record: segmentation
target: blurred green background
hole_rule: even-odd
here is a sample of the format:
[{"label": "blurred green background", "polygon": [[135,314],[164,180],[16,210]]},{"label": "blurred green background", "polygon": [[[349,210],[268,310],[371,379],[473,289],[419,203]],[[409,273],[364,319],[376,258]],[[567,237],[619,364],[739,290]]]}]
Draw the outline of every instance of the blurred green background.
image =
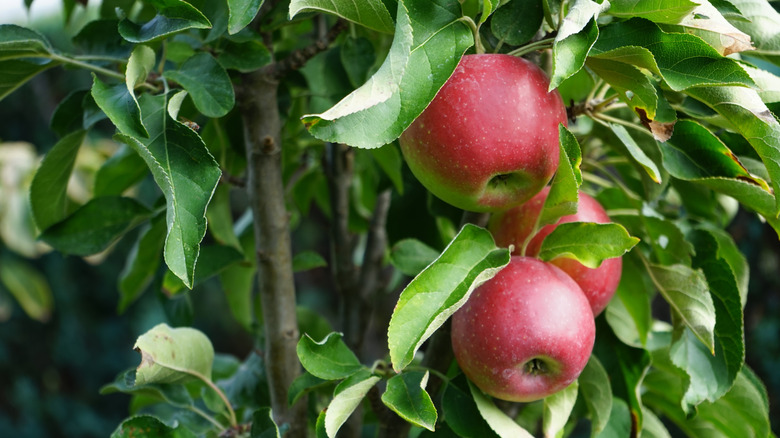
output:
[{"label": "blurred green background", "polygon": [[[40,156],[48,151],[58,139],[48,128],[48,121],[58,102],[73,90],[89,88],[91,79],[88,74],[58,68],[39,75],[0,103],[0,271],[5,273],[0,282],[0,437],[107,437],[128,413],[129,395],[99,395],[99,389],[127,368],[137,365],[140,357],[131,349],[137,336],[168,317],[161,301],[155,293],[147,293],[121,316],[117,312],[119,297],[116,284],[135,234],[119,242],[108,255],[88,260],[47,252],[33,241],[34,231],[25,210],[26,191]],[[780,327],[780,242],[774,231],[748,212],[740,212],[729,229],[751,265],[750,293],[745,314],[746,324],[747,362],[768,386],[774,430],[780,425],[780,410],[775,402],[780,400]],[[253,338],[234,322],[219,286],[212,280],[192,291],[190,300],[180,305],[191,306],[192,324],[209,335],[217,351],[243,358],[253,349]],[[109,140],[114,127],[99,124],[78,162],[72,197],[88,196],[91,173],[116,146]],[[58,13],[22,23],[47,35],[57,45],[67,42],[89,16],[78,6],[73,20],[66,26]],[[37,320],[30,317],[12,295],[25,287],[38,292],[27,309],[42,311]],[[319,288],[327,288],[327,280],[299,284],[304,299],[317,297]],[[311,242],[323,229],[305,229],[295,237]],[[140,190],[155,191],[152,181],[147,181]],[[46,313],[48,299],[52,304],[50,314]]]}]

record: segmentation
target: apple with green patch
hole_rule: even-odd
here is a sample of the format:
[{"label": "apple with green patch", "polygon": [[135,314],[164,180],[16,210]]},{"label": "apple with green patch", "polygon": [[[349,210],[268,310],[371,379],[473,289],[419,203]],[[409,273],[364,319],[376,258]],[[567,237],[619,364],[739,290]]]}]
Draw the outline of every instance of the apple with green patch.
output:
[{"label": "apple with green patch", "polygon": [[527,201],[549,182],[557,168],[559,156],[559,124],[567,121],[566,109],[557,91],[548,92],[549,80],[539,67],[525,59],[503,54],[476,54],[464,56],[452,75],[425,110],[400,137],[400,145],[406,161],[415,177],[432,193],[446,202],[465,210],[483,212],[504,210]]},{"label": "apple with green patch", "polygon": [[494,277],[474,290],[466,303],[452,317],[451,342],[456,359],[461,369],[474,384],[487,394],[503,400],[522,402],[537,400],[560,391],[576,380],[589,360],[595,340],[595,325],[590,306],[581,289],[570,277],[554,265],[533,258],[513,256],[509,264]]}]

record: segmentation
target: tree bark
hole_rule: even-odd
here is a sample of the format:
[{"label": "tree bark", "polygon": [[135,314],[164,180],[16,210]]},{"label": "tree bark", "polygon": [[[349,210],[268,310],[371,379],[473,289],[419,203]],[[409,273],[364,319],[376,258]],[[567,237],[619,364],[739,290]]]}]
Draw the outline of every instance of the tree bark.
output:
[{"label": "tree bark", "polygon": [[289,424],[288,437],[306,437],[307,431],[305,402],[299,401],[293,408],[287,405],[287,392],[292,382],[301,372],[296,350],[299,334],[296,313],[296,296],[293,278],[290,233],[282,174],[280,130],[281,124],[277,104],[278,81],[266,71],[261,70],[243,76],[243,83],[238,94],[238,103],[243,120],[247,161],[247,190],[254,216],[255,249],[258,266],[259,291],[262,304],[265,342],[265,360],[274,420],[280,425]]}]

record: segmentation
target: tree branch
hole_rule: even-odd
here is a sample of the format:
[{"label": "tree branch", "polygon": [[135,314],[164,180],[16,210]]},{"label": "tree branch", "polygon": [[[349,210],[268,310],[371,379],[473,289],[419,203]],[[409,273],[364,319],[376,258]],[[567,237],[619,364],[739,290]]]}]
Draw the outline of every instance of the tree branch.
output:
[{"label": "tree branch", "polygon": [[299,69],[304,66],[307,61],[318,54],[326,50],[330,45],[347,26],[347,22],[343,20],[339,20],[334,24],[322,38],[318,38],[315,42],[308,46],[291,52],[285,59],[278,61],[267,67],[269,74],[276,78],[280,78],[289,72]]},{"label": "tree branch", "polygon": [[299,337],[296,313],[296,297],[293,279],[290,233],[285,201],[281,159],[280,116],[277,107],[278,81],[260,70],[243,76],[243,84],[238,90],[238,102],[243,120],[247,161],[247,179],[246,186],[254,217],[255,248],[258,265],[258,279],[263,312],[266,363],[272,408],[277,424],[289,424],[289,437],[306,437],[306,402],[298,402],[294,407],[288,407],[287,392],[292,382],[300,373],[300,367],[295,348]]}]

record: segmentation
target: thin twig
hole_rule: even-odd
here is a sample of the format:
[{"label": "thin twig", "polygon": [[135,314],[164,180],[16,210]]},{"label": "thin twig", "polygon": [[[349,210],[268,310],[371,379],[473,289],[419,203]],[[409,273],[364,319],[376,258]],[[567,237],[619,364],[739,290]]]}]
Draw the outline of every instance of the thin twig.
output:
[{"label": "thin twig", "polygon": [[327,50],[331,43],[348,27],[347,22],[343,20],[338,20],[329,30],[324,37],[318,38],[315,42],[308,46],[294,51],[287,57],[264,68],[269,75],[275,78],[280,78],[292,71],[299,69],[304,66],[307,61],[323,51]]}]

